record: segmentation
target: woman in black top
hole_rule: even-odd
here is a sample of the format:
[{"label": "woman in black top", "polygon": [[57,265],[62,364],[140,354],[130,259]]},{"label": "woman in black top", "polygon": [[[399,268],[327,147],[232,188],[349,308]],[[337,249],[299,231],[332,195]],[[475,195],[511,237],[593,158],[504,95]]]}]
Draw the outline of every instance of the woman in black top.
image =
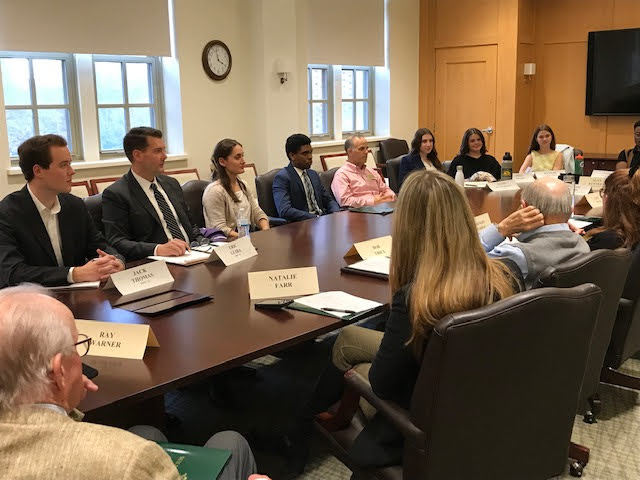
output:
[{"label": "woman in black top", "polygon": [[448,173],[451,177],[455,178],[458,165],[462,166],[465,179],[469,179],[471,176],[480,171],[488,172],[498,181],[501,176],[501,166],[493,156],[486,154],[486,148],[484,136],[480,130],[476,128],[470,128],[463,134],[459,155],[454,158],[449,168]]},{"label": "woman in black top", "polygon": [[629,169],[621,169],[615,171],[608,176],[600,193],[603,201],[603,226],[589,230],[585,236],[591,250],[604,249],[613,249],[621,247],[634,248],[640,240],[640,172],[636,172],[631,178],[629,174]]},{"label": "woman in black top", "polygon": [[635,144],[633,149],[624,149],[619,153],[618,162],[616,165],[616,169],[621,169],[630,168],[632,176],[637,171],[640,166],[640,120],[634,123],[634,140]]}]

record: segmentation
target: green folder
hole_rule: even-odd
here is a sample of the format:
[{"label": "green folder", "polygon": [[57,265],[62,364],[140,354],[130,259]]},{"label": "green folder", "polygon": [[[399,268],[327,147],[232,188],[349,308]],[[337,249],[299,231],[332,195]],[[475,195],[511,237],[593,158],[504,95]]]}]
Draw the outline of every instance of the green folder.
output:
[{"label": "green folder", "polygon": [[181,476],[181,480],[216,480],[231,455],[231,451],[222,449],[210,448],[181,444],[157,442],[168,454],[171,458]]}]

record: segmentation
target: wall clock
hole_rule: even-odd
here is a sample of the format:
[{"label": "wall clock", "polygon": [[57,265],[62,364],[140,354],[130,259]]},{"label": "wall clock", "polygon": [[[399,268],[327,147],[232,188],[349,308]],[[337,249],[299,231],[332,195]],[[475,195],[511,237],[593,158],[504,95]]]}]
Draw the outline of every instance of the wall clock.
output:
[{"label": "wall clock", "polygon": [[212,40],[205,45],[202,54],[202,62],[204,70],[211,79],[218,81],[225,79],[230,72],[232,65],[232,59],[230,51],[226,44],[219,40]]}]

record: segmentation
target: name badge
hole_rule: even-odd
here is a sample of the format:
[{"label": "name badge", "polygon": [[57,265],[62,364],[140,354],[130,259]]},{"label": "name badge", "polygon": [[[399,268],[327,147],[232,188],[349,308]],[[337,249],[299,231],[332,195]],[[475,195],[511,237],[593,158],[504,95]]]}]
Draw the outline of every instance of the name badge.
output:
[{"label": "name badge", "polygon": [[477,230],[479,232],[491,225],[492,223],[488,213],[485,213],[474,217],[475,222]]},{"label": "name badge", "polygon": [[231,265],[255,256],[257,255],[257,251],[251,242],[250,237],[246,236],[240,238],[236,241],[219,246],[213,249],[210,259],[212,261],[219,259],[227,266]]},{"label": "name badge", "polygon": [[354,243],[344,256],[347,257],[358,255],[363,259],[375,256],[391,256],[392,240],[391,234],[386,236],[377,238],[361,242]]},{"label": "name badge", "polygon": [[590,193],[586,195],[584,197],[592,208],[602,207],[603,204],[599,192],[593,192],[595,193]]},{"label": "name badge", "polygon": [[590,185],[592,190],[596,192],[603,188],[606,177],[595,177],[581,176],[579,182],[580,185]]},{"label": "name badge", "polygon": [[319,288],[317,270],[315,266],[309,267],[253,272],[248,272],[249,293],[252,300],[258,299],[281,298],[319,293]]},{"label": "name badge", "polygon": [[510,191],[519,190],[520,188],[515,180],[507,180],[505,181],[492,182],[488,183],[488,187],[493,191]]},{"label": "name badge", "polygon": [[155,261],[149,263],[127,269],[123,271],[112,274],[106,284],[104,288],[109,289],[115,287],[122,296],[114,304],[120,304],[129,302],[141,298],[150,296],[170,290],[174,280],[168,269],[167,264],[163,261]]},{"label": "name badge", "polygon": [[77,331],[91,338],[91,344],[88,355],[119,358],[142,359],[147,346],[160,347],[158,341],[150,326],[145,324],[128,324],[75,319]]}]

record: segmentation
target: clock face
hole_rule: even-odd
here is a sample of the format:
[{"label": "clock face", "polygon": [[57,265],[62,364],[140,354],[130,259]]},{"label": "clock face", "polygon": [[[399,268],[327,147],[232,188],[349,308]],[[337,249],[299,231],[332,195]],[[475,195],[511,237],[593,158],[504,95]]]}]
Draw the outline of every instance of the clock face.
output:
[{"label": "clock face", "polygon": [[204,48],[202,58],[204,68],[209,77],[215,80],[222,80],[228,75],[231,69],[232,60],[230,52],[227,46],[222,41],[215,40],[208,43]]}]

